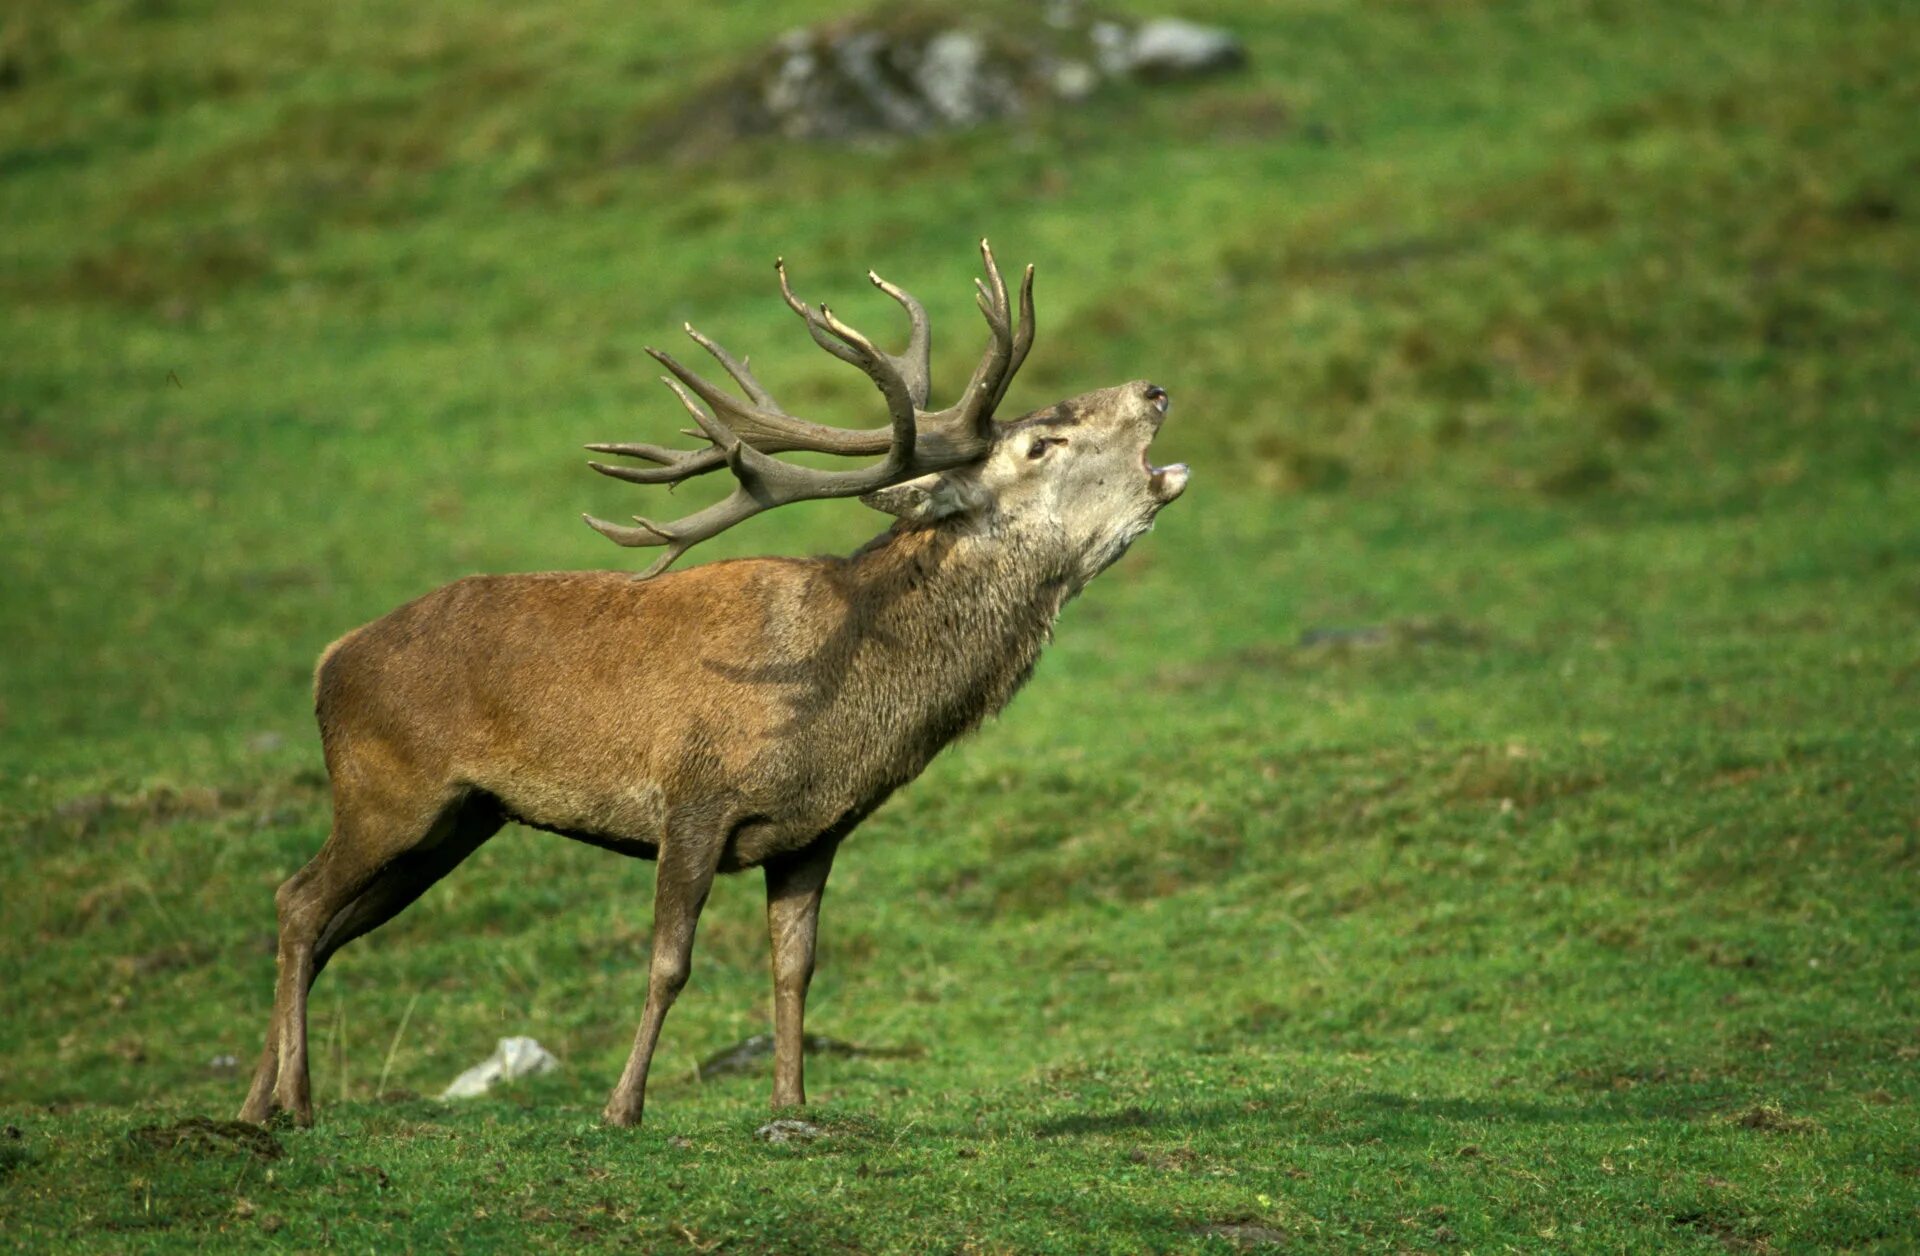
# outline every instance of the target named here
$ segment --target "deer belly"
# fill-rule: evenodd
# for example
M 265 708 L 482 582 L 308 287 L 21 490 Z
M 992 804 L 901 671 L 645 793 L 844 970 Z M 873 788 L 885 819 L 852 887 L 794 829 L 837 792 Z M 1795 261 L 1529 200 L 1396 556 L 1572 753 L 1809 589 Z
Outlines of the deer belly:
M 520 823 L 622 848 L 632 845 L 637 853 L 650 855 L 659 845 L 665 828 L 666 808 L 663 791 L 651 782 L 608 788 L 589 783 L 547 779 L 523 780 L 476 782 L 497 798 L 505 812 Z

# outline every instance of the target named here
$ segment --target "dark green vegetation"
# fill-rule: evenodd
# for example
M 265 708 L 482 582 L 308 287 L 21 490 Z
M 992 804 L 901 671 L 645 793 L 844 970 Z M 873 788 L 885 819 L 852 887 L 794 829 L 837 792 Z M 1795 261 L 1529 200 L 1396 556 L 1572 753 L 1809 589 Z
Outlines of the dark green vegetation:
M 1251 74 L 892 151 L 752 148 L 667 165 L 635 143 L 680 93 L 825 3 L 472 6 L 142 3 L 11 11 L 0 23 L 0 641 L 0 1243 L 29 1248 L 621 1246 L 668 1250 L 1582 1249 L 1909 1249 L 1920 1240 L 1920 737 L 1920 95 L 1913 10 L 1899 3 L 1219 3 L 1185 6 L 1245 34 Z M 272 887 L 317 848 L 328 822 L 306 694 L 311 659 L 331 636 L 462 572 L 626 563 L 574 518 L 660 506 L 581 467 L 580 443 L 668 433 L 678 414 L 639 349 L 689 319 L 746 353 L 794 408 L 842 422 L 878 414 L 859 378 L 813 349 L 774 295 L 769 259 L 784 251 L 802 290 L 876 330 L 897 317 L 859 278 L 869 263 L 930 300 L 946 389 L 974 354 L 970 240 L 989 231 L 1005 259 L 1040 263 L 1041 337 L 1012 405 L 1149 374 L 1177 401 L 1160 453 L 1195 464 L 1195 488 L 1078 604 L 1013 710 L 877 814 L 846 851 L 829 894 L 812 1029 L 924 1055 L 815 1060 L 821 1143 L 760 1145 L 764 1076 L 694 1083 L 693 1062 L 767 1023 L 757 879 L 717 889 L 640 1132 L 596 1126 L 641 1006 L 651 869 L 548 836 L 510 829 L 390 928 L 347 951 L 314 992 L 317 1130 L 254 1136 L 218 1125 L 238 1107 L 271 995 Z M 424 1099 L 508 1033 L 533 1033 L 566 1060 L 563 1074 L 455 1108 Z M 819 505 L 758 520 L 699 555 L 850 547 L 878 525 L 858 507 Z

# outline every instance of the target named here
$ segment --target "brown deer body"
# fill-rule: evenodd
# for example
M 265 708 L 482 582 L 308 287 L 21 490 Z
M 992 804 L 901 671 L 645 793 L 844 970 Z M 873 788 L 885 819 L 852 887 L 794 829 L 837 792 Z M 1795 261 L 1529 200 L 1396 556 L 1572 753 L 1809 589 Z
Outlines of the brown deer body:
M 660 354 L 674 374 L 734 422 L 712 420 L 682 394 L 721 457 L 628 446 L 595 447 L 658 462 L 665 470 L 600 469 L 654 483 L 731 465 L 741 485 L 732 498 L 677 525 L 595 526 L 622 543 L 668 545 L 668 562 L 696 540 L 770 504 L 855 491 L 901 521 L 851 558 L 735 560 L 648 580 L 607 572 L 473 577 L 437 590 L 340 639 L 321 657 L 315 701 L 333 791 L 334 825 L 324 848 L 278 892 L 281 938 L 274 1016 L 243 1119 L 264 1120 L 277 1106 L 310 1121 L 305 1004 L 312 981 L 340 946 L 391 918 L 510 820 L 658 862 L 652 958 L 641 1030 L 605 1117 L 617 1125 L 639 1120 L 649 1062 L 666 1012 L 688 977 L 695 924 L 716 873 L 764 868 L 775 979 L 775 1107 L 803 1103 L 802 1022 L 822 891 L 840 839 L 950 742 L 1005 704 L 1031 671 L 1061 606 L 1151 524 L 1153 514 L 1185 488 L 1185 468 L 1152 468 L 1143 454 L 1166 409 L 1165 393 L 1145 382 L 1109 389 L 1003 424 L 990 414 L 1031 333 L 1030 296 L 1017 338 L 990 254 L 982 304 L 996 337 L 965 403 L 933 417 L 924 412 L 925 319 L 912 299 L 883 284 L 915 317 L 909 360 L 887 358 L 830 316 L 799 308 L 812 327 L 858 348 L 896 413 L 885 460 L 870 472 L 811 472 L 763 458 L 770 448 L 819 448 L 874 436 L 819 427 L 801 434 L 742 367 L 709 345 L 760 408 L 743 419 L 724 395 Z M 835 479 L 770 493 L 786 473 Z

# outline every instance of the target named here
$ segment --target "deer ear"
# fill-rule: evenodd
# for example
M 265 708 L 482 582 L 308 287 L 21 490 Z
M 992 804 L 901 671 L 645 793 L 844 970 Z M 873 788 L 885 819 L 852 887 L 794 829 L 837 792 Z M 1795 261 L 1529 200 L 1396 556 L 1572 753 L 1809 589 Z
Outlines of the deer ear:
M 864 505 L 912 523 L 931 523 L 969 509 L 972 504 L 971 497 L 961 483 L 943 473 L 934 473 L 868 493 L 859 499 Z

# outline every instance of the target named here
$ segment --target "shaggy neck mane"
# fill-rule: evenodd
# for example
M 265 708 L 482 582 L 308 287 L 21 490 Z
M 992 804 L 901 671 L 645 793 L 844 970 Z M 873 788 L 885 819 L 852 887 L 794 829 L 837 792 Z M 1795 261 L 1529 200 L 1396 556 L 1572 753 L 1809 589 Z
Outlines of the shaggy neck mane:
M 844 692 L 870 720 L 925 747 L 927 759 L 949 738 L 966 732 L 1006 704 L 1031 673 L 1063 604 L 1074 592 L 1071 563 L 1042 536 L 954 520 L 934 526 L 899 524 L 847 559 L 829 564 L 827 578 L 849 612 L 841 622 L 847 648 Z

